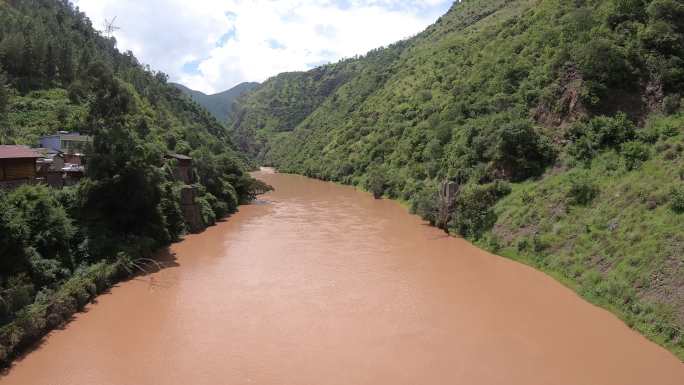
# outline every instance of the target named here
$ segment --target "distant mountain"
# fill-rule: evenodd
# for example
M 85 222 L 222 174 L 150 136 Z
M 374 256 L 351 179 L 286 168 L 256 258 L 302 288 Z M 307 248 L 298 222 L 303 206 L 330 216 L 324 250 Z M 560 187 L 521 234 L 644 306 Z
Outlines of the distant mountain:
M 173 85 L 179 89 L 197 103 L 205 108 L 221 122 L 224 123 L 229 120 L 232 109 L 233 102 L 239 97 L 257 87 L 260 83 L 250 82 L 244 82 L 230 89 L 216 94 L 208 95 L 199 91 L 193 90 L 183 85 L 174 83 Z

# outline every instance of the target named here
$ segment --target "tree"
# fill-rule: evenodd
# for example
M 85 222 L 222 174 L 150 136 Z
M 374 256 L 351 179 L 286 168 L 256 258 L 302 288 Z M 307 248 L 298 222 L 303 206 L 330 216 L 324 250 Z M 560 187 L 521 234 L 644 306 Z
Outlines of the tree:
M 505 176 L 514 181 L 520 181 L 532 177 L 541 175 L 548 164 L 553 161 L 555 156 L 553 148 L 547 138 L 537 132 L 528 121 L 519 120 L 505 124 L 499 131 L 499 137 L 494 156 L 494 161 L 501 170 L 503 170 Z
M 24 55 L 25 39 L 23 33 L 18 32 L 7 35 L 0 43 L 0 52 L 2 55 L 2 65 L 11 75 L 19 75 L 24 66 Z
M 48 44 L 46 54 L 44 65 L 45 69 L 44 70 L 45 75 L 48 81 L 54 80 L 57 72 L 56 59 L 53 47 L 51 44 Z
M 470 184 L 461 189 L 455 203 L 455 211 L 449 224 L 449 228 L 466 237 L 478 239 L 496 223 L 497 216 L 493 209 L 497 201 L 511 192 L 511 187 L 505 182 L 497 181 L 497 182 L 485 185 Z
M 74 80 L 74 70 L 73 53 L 71 47 L 72 46 L 67 43 L 66 42 L 60 51 L 58 68 L 59 66 L 59 75 L 62 82 L 64 86 L 71 84 Z
M 31 76 L 37 72 L 35 66 L 37 61 L 35 55 L 34 47 L 34 43 L 30 37 L 23 39 L 24 44 L 22 54 L 22 64 L 19 70 L 19 75 L 27 77 Z
M 87 175 L 90 180 L 82 185 L 81 190 L 88 222 L 92 224 L 91 236 L 100 240 L 103 247 L 98 253 L 109 252 L 116 248 L 115 241 L 122 238 L 146 238 L 160 245 L 168 243 L 172 237 L 168 232 L 164 216 L 160 205 L 162 197 L 161 185 L 163 178 L 161 170 L 163 151 L 155 142 L 144 142 L 135 131 L 136 124 L 131 113 L 132 96 L 129 90 L 123 87 L 103 63 L 94 63 L 87 74 L 96 90 L 96 97 L 92 104 L 87 120 L 94 138 L 89 157 Z
M 368 178 L 366 183 L 366 187 L 373 195 L 375 199 L 380 199 L 384 194 L 387 187 L 388 178 L 387 177 L 387 169 L 384 167 L 373 167 L 368 174 Z
M 9 91 L 6 82 L 6 77 L 0 65 L 0 123 L 4 120 L 3 118 L 7 108 L 9 101 Z
M 73 267 L 71 259 L 71 242 L 75 229 L 65 210 L 55 197 L 53 191 L 44 186 L 23 186 L 7 194 L 0 194 L 0 246 L 0 252 L 3 256 L 0 260 L 0 272 L 29 271 L 36 280 L 43 283 L 52 275 L 56 274 L 55 269 L 59 267 Z
M 90 155 L 87 172 L 90 182 L 84 185 L 83 190 L 86 212 L 90 213 L 90 222 L 104 224 L 107 236 L 121 237 L 132 236 L 148 237 L 159 240 L 162 245 L 169 241 L 163 216 L 159 208 L 162 193 L 160 185 L 162 181 L 160 167 L 162 152 L 151 143 L 143 143 L 132 130 L 118 122 L 109 121 L 104 125 L 95 129 L 92 151 Z

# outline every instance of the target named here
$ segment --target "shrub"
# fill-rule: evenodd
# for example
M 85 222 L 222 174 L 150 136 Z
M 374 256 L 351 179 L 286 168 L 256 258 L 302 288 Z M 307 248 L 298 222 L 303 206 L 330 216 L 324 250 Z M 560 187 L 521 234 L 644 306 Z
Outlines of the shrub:
M 662 138 L 669 138 L 677 135 L 680 131 L 680 125 L 673 119 L 653 119 L 647 122 L 646 126 L 638 131 L 636 138 L 641 141 L 647 143 L 655 143 Z
M 411 212 L 418 215 L 425 220 L 429 221 L 431 225 L 436 225 L 439 207 L 439 198 L 437 188 L 433 185 L 428 185 L 421 189 L 416 193 L 411 201 Z
M 613 117 L 603 116 L 596 117 L 585 123 L 576 123 L 571 126 L 566 135 L 567 139 L 572 142 L 569 149 L 569 153 L 576 159 L 586 161 L 590 160 L 601 150 L 609 148 L 617 148 L 623 143 L 634 139 L 636 135 L 636 127 L 626 114 L 620 112 Z
M 214 213 L 216 219 L 220 219 L 222 217 L 227 214 L 227 205 L 223 202 L 219 201 L 213 194 L 209 193 L 205 193 L 204 198 L 209 204 L 211 208 Z
M 380 199 L 384 194 L 387 187 L 387 170 L 383 167 L 378 167 L 370 170 L 366 183 L 366 187 L 373 195 L 375 199 Z
M 0 65 L 0 116 L 6 111 L 9 100 L 9 90 L 6 84 L 6 76 Z
M 470 185 L 462 188 L 456 200 L 455 211 L 450 222 L 449 227 L 465 237 L 478 239 L 495 224 L 497 218 L 493 208 L 498 200 L 511 192 L 510 185 L 504 182 L 499 181 L 485 185 Z
M 577 54 L 579 67 L 587 79 L 592 80 L 601 85 L 622 85 L 633 80 L 632 69 L 621 48 L 606 38 L 594 37 L 588 44 L 584 44 L 579 47 Z
M 568 153 L 575 159 L 581 161 L 588 162 L 596 156 L 600 147 L 593 136 L 588 135 L 584 135 L 574 139 L 572 143 L 568 149 Z
M 599 189 L 587 175 L 583 173 L 577 173 L 570 176 L 572 179 L 570 188 L 567 194 L 568 199 L 570 204 L 575 205 L 580 205 L 585 206 L 592 202 L 594 198 L 598 195 Z
M 27 269 L 37 277 L 47 278 L 55 273 L 61 262 L 63 266 L 72 267 L 71 252 L 71 242 L 75 229 L 64 208 L 56 198 L 54 191 L 44 186 L 23 186 L 9 193 L 0 195 L 0 256 L 0 273 L 6 274 Z M 41 273 L 50 271 L 46 277 Z M 45 258 L 54 262 L 43 261 Z M 47 264 L 54 265 L 48 269 Z
M 167 230 L 172 240 L 178 240 L 180 235 L 186 231 L 183 214 L 180 205 L 180 190 L 175 187 L 173 183 L 166 182 L 162 187 L 162 196 L 160 204 L 161 211 L 164 216 Z
M 88 92 L 87 88 L 81 81 L 77 80 L 70 85 L 68 89 L 68 97 L 71 102 L 75 104 L 79 103 L 86 98 Z
M 681 98 L 679 94 L 675 94 L 673 95 L 669 95 L 664 98 L 663 103 L 663 110 L 666 114 L 671 115 L 678 111 L 681 105 Z
M 644 143 L 637 141 L 630 141 L 622 145 L 621 152 L 625 159 L 625 163 L 627 170 L 632 170 L 638 168 L 643 162 L 647 161 L 650 157 L 650 152 L 648 147 Z
M 216 223 L 216 215 L 209 201 L 205 196 L 197 197 L 196 200 L 197 204 L 200 206 L 200 210 L 202 221 L 205 227 L 213 225 Z
M 531 192 L 528 190 L 523 190 L 521 194 L 521 201 L 524 205 L 528 205 L 533 203 L 535 199 L 535 194 Z
M 20 274 L 9 278 L 7 283 L 4 285 L 2 295 L 2 301 L 0 301 L 0 323 L 4 324 L 6 320 L 11 319 L 14 313 L 18 310 L 31 303 L 35 293 L 35 289 L 28 276 L 24 274 Z
M 677 213 L 684 213 L 684 184 L 679 184 L 671 189 L 670 196 L 671 206 L 673 211 Z
M 542 174 L 546 166 L 552 162 L 555 158 L 555 152 L 548 139 L 535 130 L 528 121 L 515 121 L 505 125 L 499 131 L 498 135 L 499 139 L 495 149 L 494 160 L 498 167 L 503 170 L 505 175 L 514 181 L 520 181 L 532 177 L 538 176 Z

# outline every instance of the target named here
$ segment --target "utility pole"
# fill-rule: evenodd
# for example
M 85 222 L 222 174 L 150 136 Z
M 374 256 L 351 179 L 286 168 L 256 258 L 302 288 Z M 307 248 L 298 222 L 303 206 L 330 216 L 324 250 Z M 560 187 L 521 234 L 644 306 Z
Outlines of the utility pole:
M 111 19 L 109 19 L 105 18 L 104 25 L 104 31 L 105 35 L 107 38 L 111 38 L 114 32 L 118 30 L 120 30 L 120 28 L 115 25 L 115 22 L 117 18 L 116 16 Z

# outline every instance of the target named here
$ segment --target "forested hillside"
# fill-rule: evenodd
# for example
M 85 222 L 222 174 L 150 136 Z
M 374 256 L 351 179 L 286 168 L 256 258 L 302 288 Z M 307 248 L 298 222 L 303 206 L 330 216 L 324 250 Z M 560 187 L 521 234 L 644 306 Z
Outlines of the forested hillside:
M 261 164 L 271 164 L 284 171 L 360 186 L 379 194 L 409 202 L 414 211 L 434 224 L 437 220 L 438 188 L 443 181 L 455 181 L 460 188 L 446 229 L 501 254 L 546 271 L 588 299 L 611 310 L 630 325 L 684 358 L 684 114 L 680 105 L 684 86 L 684 0 L 468 0 L 457 3 L 436 23 L 417 36 L 363 56 L 306 72 L 276 76 L 239 101 L 231 126 L 234 142 Z
M 239 97 L 255 88 L 260 84 L 252 82 L 244 82 L 228 90 L 216 94 L 208 95 L 198 91 L 190 89 L 180 84 L 172 84 L 197 103 L 208 111 L 220 122 L 225 124 L 231 117 L 234 102 Z
M 258 184 L 245 173 L 245 161 L 236 154 L 222 124 L 168 83 L 166 76 L 139 63 L 131 53 L 118 53 L 115 40 L 101 36 L 84 15 L 63 0 L 0 0 L 0 144 L 36 145 L 39 136 L 62 130 L 75 131 L 94 136 L 94 142 L 86 153 L 87 164 L 86 177 L 78 185 L 58 190 L 39 185 L 27 185 L 11 191 L 0 191 L 0 363 L 13 357 L 18 350 L 70 318 L 71 314 L 119 279 L 146 267 L 148 259 L 160 248 L 179 238 L 187 230 L 180 207 L 180 190 L 183 184 L 173 177 L 174 160 L 164 160 L 169 152 L 193 156 L 196 165 L 195 178 L 202 219 L 206 226 L 237 209 L 238 204 L 251 199 Z

